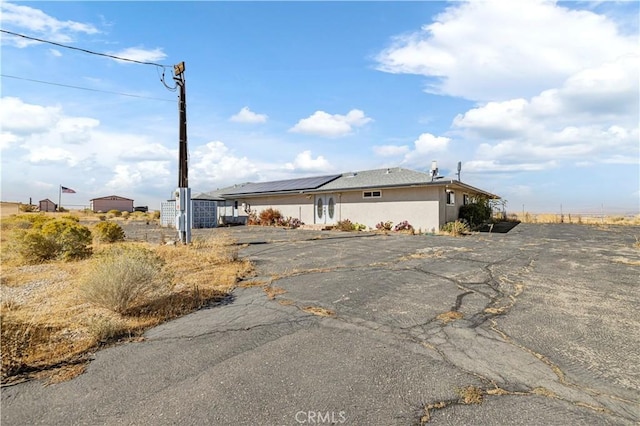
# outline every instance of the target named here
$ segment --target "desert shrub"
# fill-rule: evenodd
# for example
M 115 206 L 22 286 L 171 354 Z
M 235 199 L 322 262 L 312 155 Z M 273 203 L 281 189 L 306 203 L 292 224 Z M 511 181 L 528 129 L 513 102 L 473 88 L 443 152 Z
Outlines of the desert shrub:
M 469 204 L 460 206 L 458 218 L 466 221 L 472 226 L 476 226 L 481 224 L 490 220 L 492 215 L 492 208 L 488 199 L 483 199 L 481 198 Z
M 108 211 L 107 214 L 112 216 L 113 217 L 120 217 L 122 214 L 122 212 L 118 210 L 114 209 Z
M 395 231 L 408 231 L 413 232 L 414 230 L 413 226 L 407 221 L 406 220 L 397 224 L 393 229 Z
M 126 211 L 125 211 L 121 212 L 121 214 L 122 218 L 126 220 L 127 219 L 129 218 L 130 214 L 130 212 Z
M 251 211 L 250 213 L 249 211 L 247 223 L 249 225 L 259 225 L 260 223 L 260 221 L 257 215 L 256 211 Z
M 86 301 L 106 308 L 118 313 L 124 314 L 139 303 L 143 302 L 155 294 L 161 294 L 170 288 L 170 276 L 163 272 L 163 261 L 154 253 L 150 250 L 139 246 L 121 246 L 112 247 L 94 258 L 88 272 L 81 280 L 80 291 Z
M 54 217 L 45 215 L 44 213 L 39 213 L 35 214 L 28 214 L 14 215 L 8 218 L 3 218 L 1 222 L 3 230 L 14 229 L 27 229 L 36 227 L 40 227 L 46 222 L 54 219 Z
M 79 217 L 71 214 L 66 214 L 64 215 L 63 215 L 59 218 L 62 219 L 69 220 L 78 223 L 79 221 Z
M 58 208 L 58 212 L 68 212 L 69 210 L 63 207 L 59 206 Z
M 152 219 L 157 220 L 159 220 L 161 215 L 160 211 L 154 211 L 152 214 Z
M 394 222 L 390 221 L 383 222 L 382 221 L 375 225 L 377 230 L 386 231 L 390 231 L 392 228 L 393 223 Z
M 279 222 L 277 221 L 283 217 L 279 210 L 271 208 L 269 208 L 260 212 L 259 217 L 260 224 L 264 226 L 270 226 L 275 225 Z
M 35 205 L 29 204 L 20 204 L 18 208 L 20 212 L 26 212 L 24 213 L 32 212 L 36 212 L 38 209 L 39 208 Z
M 99 215 L 98 218 L 100 221 L 104 221 L 106 220 L 106 216 L 104 215 Z
M 105 222 L 98 222 L 94 227 L 95 235 L 98 240 L 102 242 L 111 243 L 125 240 L 125 233 L 123 229 L 117 223 L 113 222 Z
M 441 232 L 454 236 L 459 236 L 470 231 L 470 229 L 468 225 L 465 221 L 461 220 L 457 220 L 453 222 L 448 222 L 444 224 L 441 228 Z
M 28 230 L 20 232 L 16 236 L 17 249 L 24 260 L 29 263 L 36 263 L 49 260 L 58 259 L 68 260 L 85 258 L 91 254 L 91 233 L 88 228 L 72 220 L 59 218 L 47 221 L 40 226 L 35 226 Z
M 277 219 L 277 221 L 276 225 L 279 226 L 283 226 L 289 228 L 293 228 L 293 229 L 297 228 L 303 224 L 298 218 L 288 217 L 286 218 L 281 218 Z
M 349 232 L 354 230 L 354 227 L 352 222 L 348 219 L 343 219 L 345 220 L 339 221 L 337 222 L 334 228 L 338 230 L 343 231 Z

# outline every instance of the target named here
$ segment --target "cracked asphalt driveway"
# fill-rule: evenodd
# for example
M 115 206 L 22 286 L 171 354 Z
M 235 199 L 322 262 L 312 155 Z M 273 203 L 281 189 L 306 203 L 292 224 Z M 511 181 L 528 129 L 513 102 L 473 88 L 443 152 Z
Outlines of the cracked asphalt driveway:
M 303 231 L 246 227 L 205 232 L 230 232 L 244 247 L 240 253 L 254 261 L 259 275 L 250 279 L 271 287 L 267 293 L 260 285 L 236 289 L 232 303 L 203 310 L 147 331 L 144 342 L 123 344 L 98 352 L 85 374 L 67 382 L 46 387 L 36 381 L 2 388 L 2 424 L 192 424 L 241 425 L 352 424 L 356 425 L 463 424 L 635 424 L 640 423 L 640 294 L 639 290 L 640 250 L 633 246 L 639 227 L 589 227 L 577 225 L 519 225 L 507 234 L 478 234 L 461 238 Z

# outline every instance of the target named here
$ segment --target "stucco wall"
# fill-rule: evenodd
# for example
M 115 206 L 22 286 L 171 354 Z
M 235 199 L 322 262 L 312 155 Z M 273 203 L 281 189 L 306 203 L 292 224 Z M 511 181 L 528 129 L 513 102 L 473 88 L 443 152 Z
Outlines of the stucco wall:
M 248 214 L 242 210 L 242 203 L 249 204 L 251 210 L 256 211 L 258 215 L 262 211 L 271 207 L 280 211 L 283 216 L 297 218 L 306 224 L 314 224 L 313 207 L 314 200 L 313 196 L 304 194 L 289 195 L 238 199 L 239 206 L 238 211 L 238 216 L 245 216 Z
M 348 219 L 353 222 L 358 222 L 374 229 L 377 223 L 385 221 L 392 221 L 394 225 L 406 220 L 416 229 L 424 231 L 438 230 L 440 226 L 439 199 L 439 193 L 442 189 L 431 187 L 414 188 L 381 189 L 382 197 L 378 198 L 363 198 L 363 191 L 361 190 L 338 193 L 336 197 L 337 203 L 336 207 L 338 220 Z

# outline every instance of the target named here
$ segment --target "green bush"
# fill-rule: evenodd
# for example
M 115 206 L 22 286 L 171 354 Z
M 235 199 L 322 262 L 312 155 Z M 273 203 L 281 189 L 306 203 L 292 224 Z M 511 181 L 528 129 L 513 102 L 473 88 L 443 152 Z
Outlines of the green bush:
M 68 219 L 59 218 L 57 219 L 49 220 L 38 226 L 34 226 L 30 229 L 19 233 L 16 239 L 18 250 L 23 259 L 29 263 L 36 263 L 49 260 L 60 259 L 68 260 L 85 258 L 91 254 L 91 233 L 88 228 L 72 220 Z
M 492 209 L 488 199 L 479 199 L 469 204 L 461 206 L 459 210 L 459 218 L 466 221 L 474 227 L 490 220 L 492 215 Z
M 122 214 L 122 212 L 118 210 L 114 209 L 108 211 L 107 214 L 112 216 L 113 217 L 120 217 Z
M 94 258 L 87 274 L 81 279 L 80 290 L 85 300 L 124 315 L 138 304 L 148 300 L 151 296 L 164 293 L 170 289 L 171 276 L 163 272 L 163 261 L 152 251 L 139 246 L 121 246 L 112 247 Z
M 102 242 L 111 243 L 125 240 L 125 233 L 123 229 L 117 223 L 113 222 L 105 222 L 98 222 L 94 227 L 95 235 L 98 240 Z

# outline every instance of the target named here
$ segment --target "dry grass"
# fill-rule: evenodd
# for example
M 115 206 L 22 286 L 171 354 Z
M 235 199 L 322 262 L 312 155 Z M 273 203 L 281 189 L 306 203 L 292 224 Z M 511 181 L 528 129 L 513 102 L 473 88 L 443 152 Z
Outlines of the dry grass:
M 302 311 L 318 316 L 327 317 L 331 317 L 336 315 L 337 314 L 333 311 L 325 308 L 312 306 L 306 306 L 301 308 Z
M 472 404 L 481 404 L 483 401 L 483 397 L 484 393 L 483 390 L 474 386 L 468 386 L 457 390 L 457 392 L 461 398 L 460 402 L 467 405 Z
M 508 215 L 508 220 L 517 220 L 523 223 L 566 223 L 592 225 L 625 225 L 636 226 L 640 225 L 640 215 L 630 215 L 626 216 L 614 215 L 580 214 L 547 214 L 549 213 L 535 214 L 526 212 L 524 213 L 513 213 Z
M 278 295 L 285 294 L 286 290 L 280 287 L 269 285 L 271 286 L 265 286 L 264 285 L 263 290 L 266 294 L 268 299 L 270 300 L 274 300 Z
M 439 320 L 444 324 L 463 318 L 463 314 L 457 311 L 449 311 L 440 314 L 435 318 Z
M 54 262 L 30 266 L 3 264 L 1 293 L 2 309 L 0 313 L 2 348 L 1 378 L 3 383 L 19 381 L 30 377 L 47 378 L 54 381 L 66 380 L 82 372 L 89 353 L 102 345 L 123 339 L 137 339 L 145 329 L 222 299 L 228 295 L 240 278 L 251 273 L 253 267 L 248 261 L 237 259 L 237 248 L 227 236 L 223 235 L 215 239 L 195 242 L 192 246 L 155 246 L 137 243 L 123 243 L 143 245 L 164 260 L 164 268 L 172 271 L 170 284 L 167 291 L 138 300 L 121 313 L 85 301 L 80 290 L 82 279 L 92 267 L 94 260 L 90 259 L 74 262 Z M 3 233 L 1 248 L 5 248 L 8 241 Z M 102 246 L 95 251 L 100 254 Z

